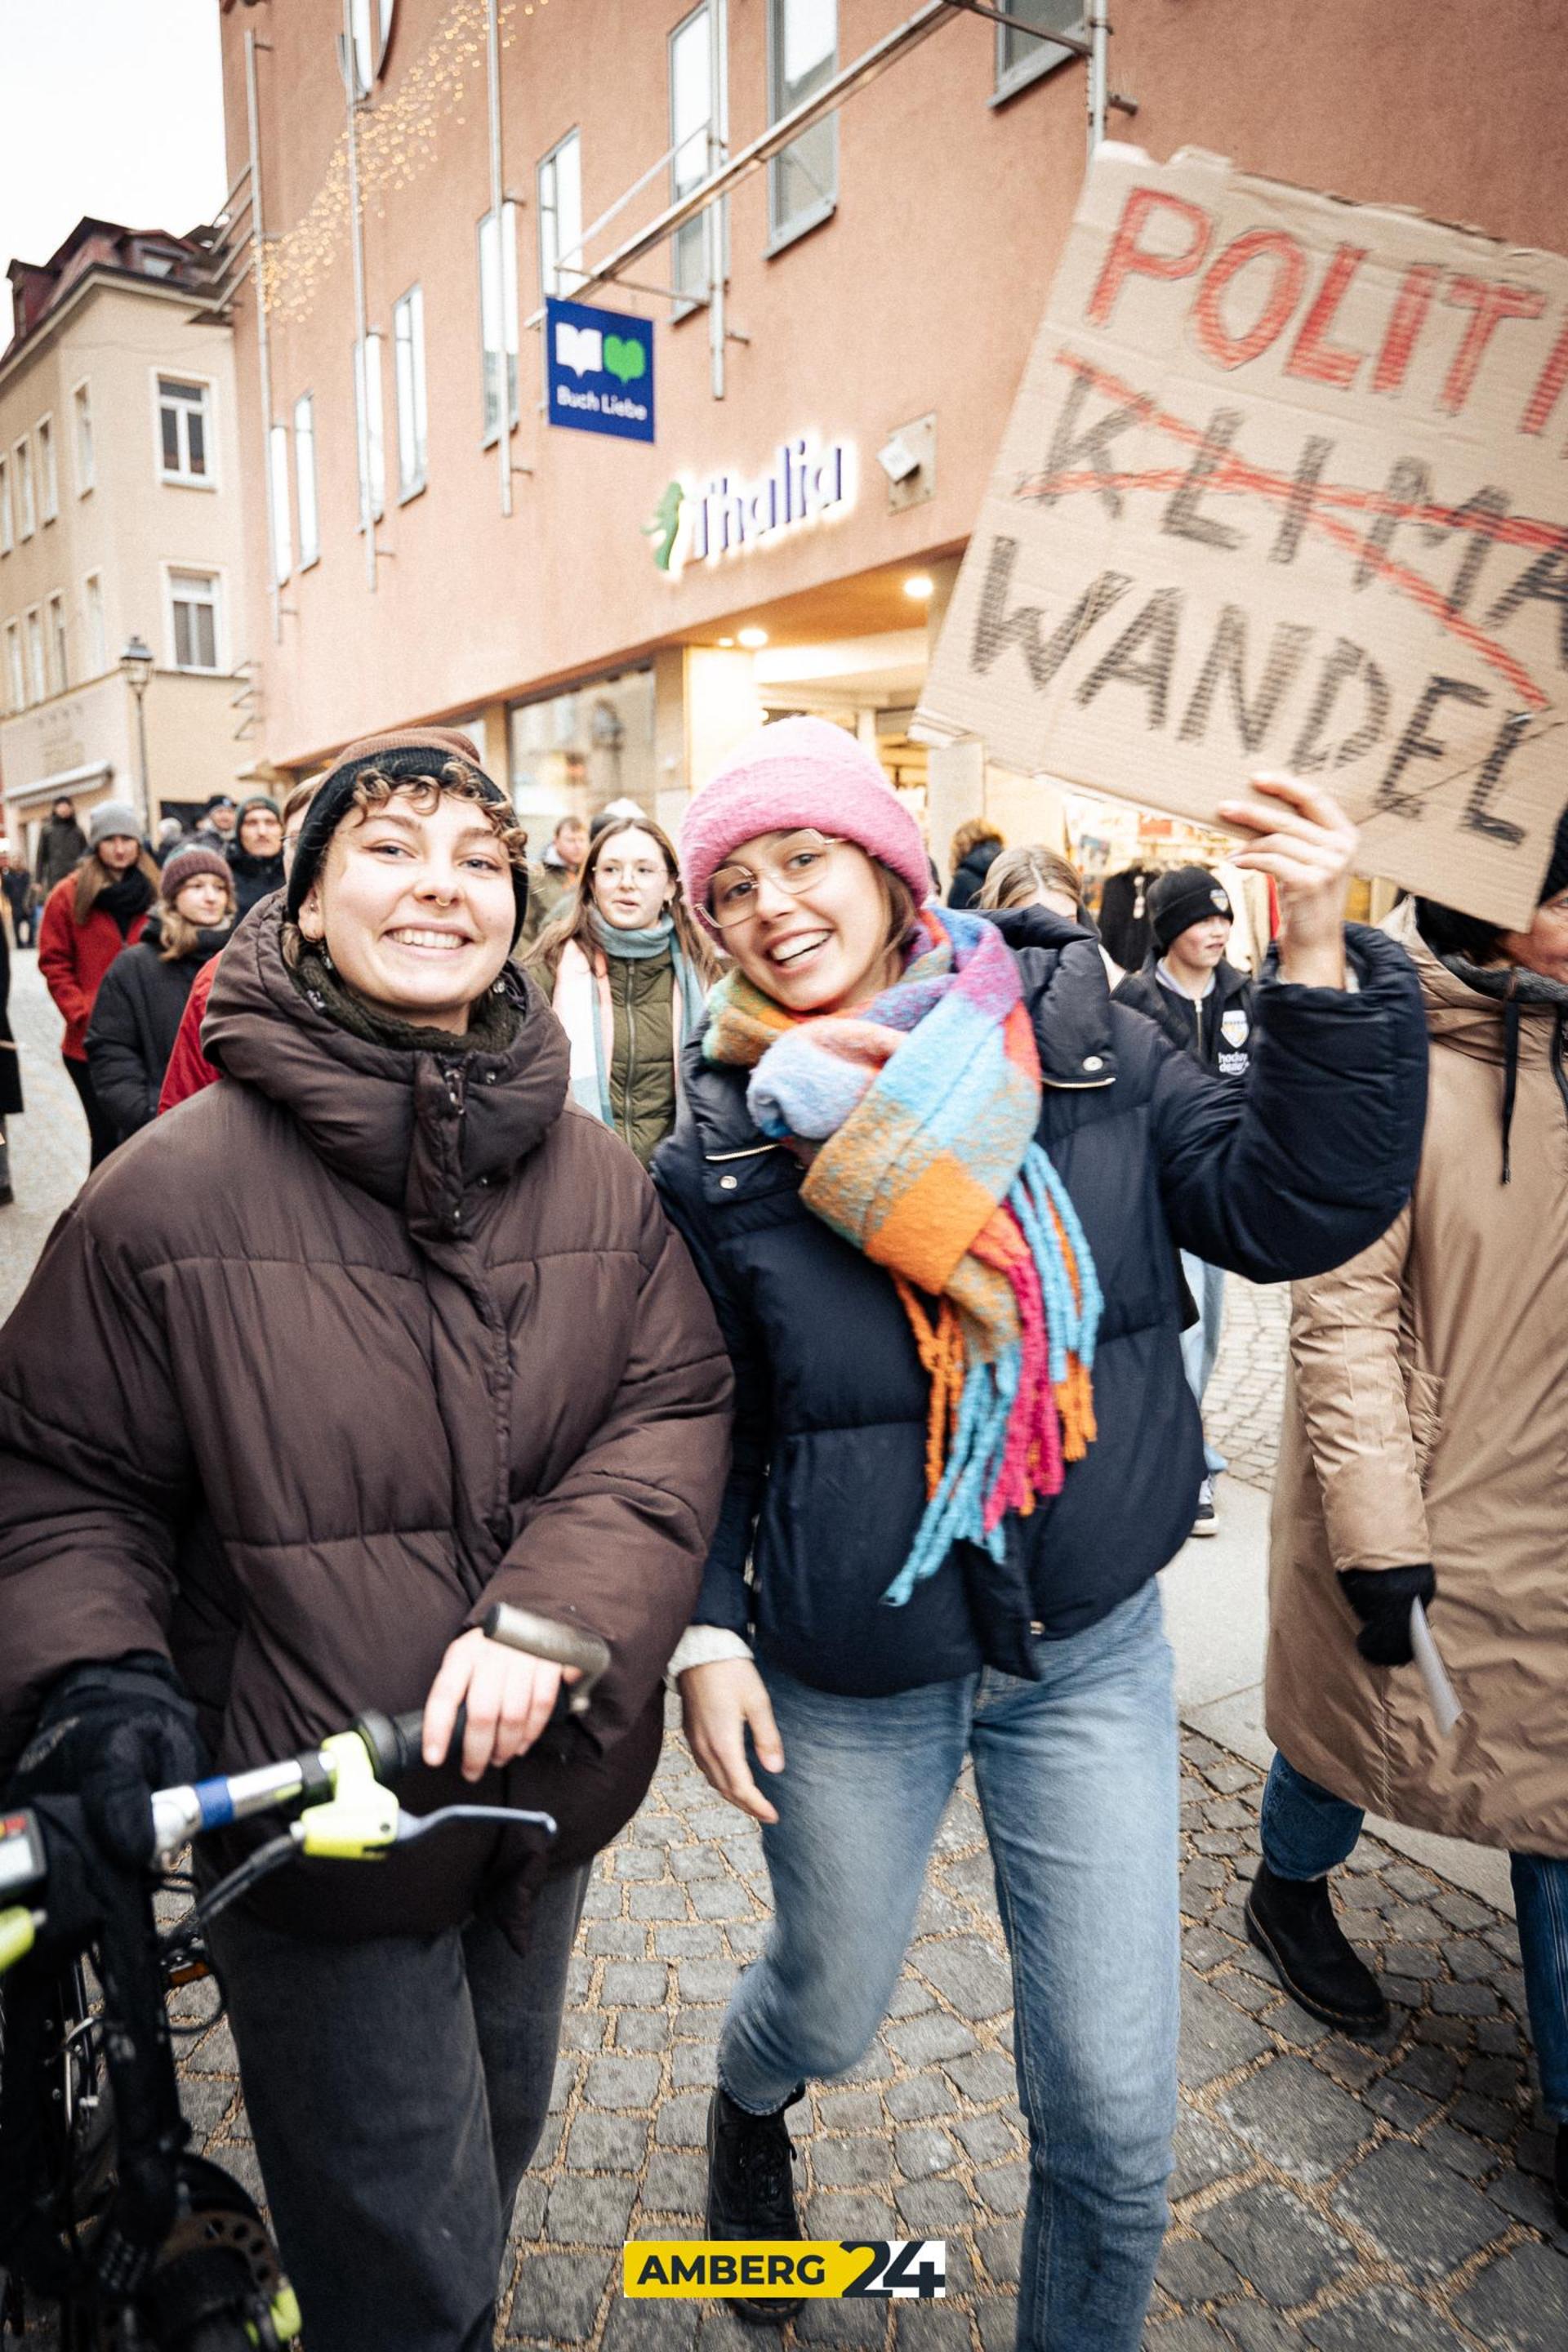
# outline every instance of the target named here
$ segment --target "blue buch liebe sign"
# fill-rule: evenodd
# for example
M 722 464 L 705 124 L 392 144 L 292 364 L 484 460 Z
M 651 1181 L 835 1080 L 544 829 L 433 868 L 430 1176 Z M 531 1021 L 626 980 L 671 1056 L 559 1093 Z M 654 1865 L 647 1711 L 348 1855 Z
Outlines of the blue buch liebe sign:
M 655 438 L 653 322 L 647 320 L 552 298 L 546 302 L 548 421 L 555 425 L 650 442 Z

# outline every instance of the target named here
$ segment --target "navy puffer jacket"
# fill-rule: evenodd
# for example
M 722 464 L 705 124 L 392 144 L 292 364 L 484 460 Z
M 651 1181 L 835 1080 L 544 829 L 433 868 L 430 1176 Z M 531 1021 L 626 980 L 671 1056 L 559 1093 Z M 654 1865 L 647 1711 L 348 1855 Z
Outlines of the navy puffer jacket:
M 713 1298 L 738 1376 L 734 1463 L 695 1619 L 738 1632 L 791 1676 L 844 1696 L 879 1696 L 993 1665 L 1030 1675 L 1032 1631 L 1060 1638 L 1097 1622 L 1164 1566 L 1189 1534 L 1204 1462 L 1199 1416 L 1183 1371 L 1178 1246 L 1259 1282 L 1294 1278 L 1342 1263 L 1385 1230 L 1410 1192 L 1419 1156 L 1426 1100 L 1426 1044 L 1415 973 L 1402 948 L 1368 929 L 1346 932 L 1358 994 L 1268 982 L 1258 990 L 1252 1070 L 1247 1085 L 1215 1079 L 1143 1016 L 1110 1002 L 1095 939 L 1047 911 L 1026 908 L 994 918 L 1018 956 L 1046 1077 L 1038 1132 L 1081 1216 L 1106 1300 L 1093 1378 L 1099 1437 L 1053 1502 L 1009 1526 L 1005 1564 L 965 1545 L 900 1608 L 883 1604 L 923 1512 L 927 1383 L 892 1280 L 802 1205 L 800 1163 L 757 1131 L 745 1107 L 748 1072 L 703 1063 L 699 1040 L 687 1048 L 682 1113 L 653 1174 Z

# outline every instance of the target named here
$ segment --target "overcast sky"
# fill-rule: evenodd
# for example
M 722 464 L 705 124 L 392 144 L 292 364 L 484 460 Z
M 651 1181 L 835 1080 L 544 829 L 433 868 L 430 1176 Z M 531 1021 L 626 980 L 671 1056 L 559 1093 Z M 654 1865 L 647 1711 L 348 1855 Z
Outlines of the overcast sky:
M 226 192 L 217 0 L 0 0 L 0 272 L 12 258 L 45 261 L 84 214 L 178 234 L 213 216 Z M 10 337 L 9 288 L 0 277 L 0 348 Z

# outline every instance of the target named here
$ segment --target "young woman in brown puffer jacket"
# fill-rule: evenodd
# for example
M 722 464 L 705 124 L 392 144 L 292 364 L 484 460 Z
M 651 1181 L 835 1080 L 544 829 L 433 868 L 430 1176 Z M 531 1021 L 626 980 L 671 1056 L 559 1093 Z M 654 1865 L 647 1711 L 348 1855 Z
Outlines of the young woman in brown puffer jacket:
M 263 2176 L 313 2352 L 467 2352 L 489 2344 L 506 2221 L 547 2107 L 568 1958 L 588 1860 L 627 1820 L 647 1787 L 662 1735 L 661 1673 L 689 1615 L 727 1466 L 730 1372 L 703 1288 L 634 1160 L 567 1102 L 567 1047 L 542 996 L 509 961 L 523 903 L 521 830 L 465 739 L 432 730 L 353 745 L 323 782 L 300 840 L 289 892 L 244 925 L 221 959 L 203 1038 L 226 1079 L 131 1138 L 63 1219 L 0 1342 L 0 1766 L 43 1724 L 17 1785 L 73 1784 L 122 1824 L 149 1786 L 192 1777 L 180 1682 L 222 1770 L 298 1751 L 371 1706 L 396 1713 L 424 1701 L 426 1759 L 444 1758 L 458 1702 L 468 1705 L 461 1769 L 483 1800 L 553 1811 L 562 1833 L 547 1857 L 522 1833 L 476 1824 L 405 1849 L 375 1867 L 312 1863 L 278 1875 L 212 1930 Z M 561 1670 L 500 1647 L 477 1629 L 499 1600 L 601 1634 L 612 1656 L 584 1716 L 549 1728 Z M 126 1729 L 120 1787 L 100 1789 L 81 1723 L 110 1712 Z M 418 1813 L 466 1791 L 444 1768 L 406 1786 Z

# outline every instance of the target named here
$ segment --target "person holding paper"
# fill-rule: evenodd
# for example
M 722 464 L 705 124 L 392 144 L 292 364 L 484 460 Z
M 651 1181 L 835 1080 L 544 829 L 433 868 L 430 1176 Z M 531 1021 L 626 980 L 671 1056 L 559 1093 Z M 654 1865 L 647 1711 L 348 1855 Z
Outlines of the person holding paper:
M 1376 2032 L 1389 2019 L 1381 1989 L 1336 1922 L 1327 1876 L 1355 1847 L 1365 1809 L 1410 1826 L 1510 1851 L 1529 2005 L 1545 2110 L 1556 2127 L 1555 2190 L 1559 2216 L 1568 2224 L 1568 1400 L 1563 1349 L 1568 1307 L 1568 813 L 1563 817 L 1531 927 L 1513 933 L 1418 898 L 1389 919 L 1415 960 L 1426 1006 L 1430 1066 L 1429 1116 L 1412 1201 L 1378 1241 L 1345 1265 L 1294 1286 L 1285 1440 L 1275 1496 L 1266 1722 L 1278 1748 L 1262 1811 L 1262 1862 L 1248 1901 L 1248 1930 L 1294 1998 L 1311 2013 L 1352 2032 Z M 1437 1672 L 1420 1659 L 1427 1633 L 1463 1709 L 1456 1725 Z
M 1400 1208 L 1418 1160 L 1426 1063 L 1415 973 L 1391 941 L 1341 923 L 1355 831 L 1316 785 L 1266 777 L 1220 814 L 1247 840 L 1238 862 L 1279 879 L 1286 913 L 1279 973 L 1258 992 L 1257 1064 L 1248 1087 L 1225 1085 L 1110 995 L 1094 934 L 1040 906 L 982 915 L 935 901 L 921 833 L 869 751 L 826 719 L 783 719 L 733 749 L 685 813 L 680 859 L 688 901 L 732 959 L 684 1056 L 681 1111 L 653 1174 L 709 1287 L 737 1374 L 733 1464 L 693 1623 L 672 1658 L 694 1759 L 719 1793 L 762 1827 L 774 1908 L 769 1941 L 730 1998 L 709 2117 L 709 2239 L 798 2237 L 786 2114 L 806 2079 L 843 2075 L 869 2047 L 895 1991 L 943 1807 L 972 1755 L 1011 1954 L 1019 2088 L 1032 2142 L 1017 2313 L 1017 2352 L 1137 2352 L 1166 2216 L 1178 2011 L 1177 1737 L 1157 1574 L 1186 1538 L 1204 1462 L 1198 1412 L 1183 1373 L 1178 1246 L 1259 1279 L 1284 1279 L 1363 1248 Z M 782 2326 L 793 2302 L 763 2290 L 736 2315 Z

